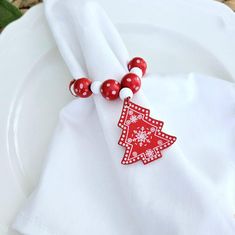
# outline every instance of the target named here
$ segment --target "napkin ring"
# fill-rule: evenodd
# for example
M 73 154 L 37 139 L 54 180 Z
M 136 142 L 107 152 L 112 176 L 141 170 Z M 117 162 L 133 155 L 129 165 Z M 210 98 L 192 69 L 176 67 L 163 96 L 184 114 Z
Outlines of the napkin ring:
M 72 94 L 77 97 L 85 98 L 89 97 L 93 94 L 100 94 L 107 100 L 115 100 L 119 97 L 123 101 L 123 106 L 120 118 L 118 124 L 122 131 L 118 144 L 126 148 L 121 163 L 125 165 L 131 164 L 141 160 L 145 165 L 162 157 L 162 151 L 172 145 L 176 141 L 176 137 L 167 134 L 161 131 L 165 122 L 157 120 L 150 117 L 150 110 L 145 108 L 130 101 L 133 96 L 141 87 L 141 78 L 145 75 L 147 68 L 147 63 L 142 57 L 135 57 L 127 65 L 129 72 L 119 82 L 113 79 L 109 79 L 103 82 L 97 81 L 92 82 L 90 79 L 86 78 L 73 79 L 69 85 L 69 89 Z

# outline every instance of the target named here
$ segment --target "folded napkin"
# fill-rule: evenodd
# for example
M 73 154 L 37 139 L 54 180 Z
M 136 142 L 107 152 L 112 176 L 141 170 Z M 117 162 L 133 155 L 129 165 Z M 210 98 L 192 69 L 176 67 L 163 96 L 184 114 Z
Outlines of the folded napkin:
M 70 103 L 61 111 L 58 124 L 46 158 L 39 184 L 18 215 L 13 226 L 19 232 L 26 235 L 76 235 L 92 235 L 96 234 L 109 235 L 177 235 L 201 235 L 218 234 L 235 235 L 235 140 L 235 89 L 233 84 L 222 80 L 194 74 L 173 76 L 157 76 L 148 73 L 143 80 L 142 90 L 134 96 L 133 101 L 150 109 L 152 117 L 165 121 L 163 130 L 178 137 L 177 142 L 165 151 L 161 159 L 147 165 L 140 163 L 125 166 L 120 164 L 125 149 L 117 144 L 121 131 L 117 126 L 122 104 L 120 100 L 109 102 L 99 95 L 86 99 L 76 99 Z M 85 76 L 102 81 L 111 78 L 119 80 L 127 71 L 126 66 L 130 56 L 118 33 L 103 10 L 96 3 L 80 1 L 46 0 L 45 5 L 47 19 L 61 54 L 73 77 L 77 78 Z

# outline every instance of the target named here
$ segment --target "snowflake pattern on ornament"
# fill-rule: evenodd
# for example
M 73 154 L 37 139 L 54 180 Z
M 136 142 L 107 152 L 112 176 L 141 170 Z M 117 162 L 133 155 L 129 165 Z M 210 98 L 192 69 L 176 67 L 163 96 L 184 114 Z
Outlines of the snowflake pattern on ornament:
M 136 123 L 138 120 L 137 116 L 136 115 L 132 115 L 130 118 L 130 122 L 132 123 Z
M 139 127 L 141 128 L 137 127 L 137 129 L 133 131 L 135 139 L 134 137 L 133 142 L 137 142 L 137 145 L 138 143 L 141 148 L 144 144 L 145 145 L 150 142 L 150 138 L 151 132 L 147 130 L 146 131 L 144 126 Z
M 150 117 L 150 111 L 147 109 L 135 104 L 128 99 L 125 99 L 120 119 L 117 125 L 122 129 L 122 133 L 119 140 L 119 145 L 125 147 L 125 151 L 124 156 L 121 162 L 123 164 L 131 164 L 136 162 L 140 160 L 145 164 L 147 164 L 162 157 L 161 151 L 169 147 L 176 141 L 176 137 L 167 134 L 162 132 L 163 122 Z
M 146 150 L 145 154 L 147 159 L 154 157 L 155 154 L 153 150 L 151 149 L 147 149 L 149 150 Z

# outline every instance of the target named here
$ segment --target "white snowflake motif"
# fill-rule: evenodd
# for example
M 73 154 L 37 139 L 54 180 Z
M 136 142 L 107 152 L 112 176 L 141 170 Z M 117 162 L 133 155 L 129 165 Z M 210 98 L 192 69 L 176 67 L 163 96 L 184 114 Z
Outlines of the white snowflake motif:
M 135 123 L 139 120 L 138 119 L 136 115 L 131 115 L 130 117 L 130 121 L 131 123 Z
M 145 154 L 146 158 L 151 158 L 155 156 L 155 154 L 153 150 L 151 149 L 147 149 L 149 150 L 146 150 Z
M 135 130 L 133 131 L 135 135 L 134 137 L 136 137 L 132 140 L 135 142 L 136 141 L 139 145 L 141 147 L 144 145 L 142 144 L 149 143 L 150 143 L 149 136 L 150 134 L 151 136 L 151 132 L 148 131 L 142 126 L 139 131 Z

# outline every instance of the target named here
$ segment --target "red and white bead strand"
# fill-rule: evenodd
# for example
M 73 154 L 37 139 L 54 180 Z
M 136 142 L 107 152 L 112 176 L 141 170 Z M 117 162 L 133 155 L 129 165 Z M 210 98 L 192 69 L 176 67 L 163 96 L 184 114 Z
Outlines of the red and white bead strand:
M 113 79 L 109 79 L 103 82 L 97 81 L 92 82 L 89 78 L 81 78 L 77 80 L 71 80 L 69 87 L 70 91 L 73 95 L 77 97 L 86 98 L 92 95 L 92 93 L 97 94 L 101 93 L 104 98 L 108 100 L 116 100 L 118 97 L 123 100 L 129 97 L 132 98 L 133 94 L 139 91 L 141 84 L 141 78 L 145 75 L 147 67 L 145 60 L 140 57 L 134 57 L 128 64 L 128 68 L 129 72 L 122 78 L 121 83 Z

